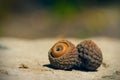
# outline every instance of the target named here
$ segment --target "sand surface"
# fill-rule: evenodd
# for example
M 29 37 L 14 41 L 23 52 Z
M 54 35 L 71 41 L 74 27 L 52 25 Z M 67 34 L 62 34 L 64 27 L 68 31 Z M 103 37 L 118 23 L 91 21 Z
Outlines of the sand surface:
M 0 38 L 0 80 L 120 80 L 120 40 L 108 38 L 90 38 L 97 43 L 97 44 L 101 49 L 103 53 L 103 64 L 99 67 L 97 71 L 86 71 L 76 70 L 74 69 L 70 71 L 60 70 L 55 69 L 50 66 L 49 64 L 48 55 L 48 51 L 53 45 L 53 44 L 62 39 L 40 39 L 30 40 L 24 39 L 6 38 Z M 66 39 L 71 41 L 76 45 L 81 41 L 83 41 L 79 39 L 70 38 Z

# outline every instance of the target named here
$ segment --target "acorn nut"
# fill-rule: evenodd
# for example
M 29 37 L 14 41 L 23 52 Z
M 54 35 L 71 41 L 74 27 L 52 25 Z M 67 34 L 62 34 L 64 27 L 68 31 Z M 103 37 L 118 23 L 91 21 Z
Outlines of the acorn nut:
M 101 64 L 103 59 L 101 50 L 100 49 L 92 40 L 87 40 L 83 41 L 79 44 L 78 44 L 76 48 L 77 48 L 78 52 L 78 58 L 80 58 L 80 62 L 82 62 L 81 64 L 81 68 L 82 67 L 87 70 L 92 71 L 96 70 L 99 66 L 100 67 Z
M 48 55 L 50 63 L 54 68 L 63 69 L 68 70 L 66 69 L 70 69 L 76 64 L 77 56 L 78 58 L 78 53 L 76 48 L 75 45 L 70 42 L 66 40 L 60 40 L 62 41 L 58 41 L 55 45 L 54 43 L 53 47 L 49 50 Z

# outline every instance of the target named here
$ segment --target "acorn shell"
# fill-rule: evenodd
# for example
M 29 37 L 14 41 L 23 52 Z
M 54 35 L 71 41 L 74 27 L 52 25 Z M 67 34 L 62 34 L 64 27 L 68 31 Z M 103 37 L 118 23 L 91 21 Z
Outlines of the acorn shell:
M 86 40 L 84 41 L 79 44 L 78 44 L 76 48 L 78 49 L 78 58 L 80 58 L 80 63 L 82 61 L 81 67 L 85 68 L 87 70 L 93 71 L 97 69 L 99 67 L 100 67 L 101 64 L 103 59 L 101 50 L 100 49 L 92 40 Z
M 76 66 L 76 62 L 78 55 L 77 49 L 76 49 L 75 45 L 74 45 L 70 42 L 66 40 L 63 40 L 59 41 L 54 45 L 53 46 L 49 51 L 48 54 L 49 59 L 51 66 L 52 64 L 55 68 L 62 69 L 66 69 L 64 70 L 71 69 L 75 64 Z

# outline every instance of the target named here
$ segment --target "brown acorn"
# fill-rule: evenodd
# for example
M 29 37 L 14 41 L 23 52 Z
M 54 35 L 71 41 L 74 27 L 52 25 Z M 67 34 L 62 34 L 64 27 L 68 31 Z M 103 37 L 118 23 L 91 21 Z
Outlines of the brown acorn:
M 76 48 L 78 49 L 78 58 L 80 58 L 81 67 L 85 68 L 87 70 L 93 71 L 97 69 L 99 67 L 100 67 L 101 64 L 103 59 L 101 50 L 100 49 L 92 40 L 87 40 L 83 41 L 79 44 L 78 44 Z
M 59 41 L 55 44 L 53 46 L 49 51 L 48 54 L 49 60 L 51 65 L 52 65 L 56 68 L 61 69 L 65 69 L 65 70 L 73 68 L 74 64 L 75 66 L 77 61 L 75 60 L 79 59 L 76 57 L 78 57 L 78 53 L 76 48 L 75 45 L 70 42 L 66 40 L 62 40 L 60 41 Z

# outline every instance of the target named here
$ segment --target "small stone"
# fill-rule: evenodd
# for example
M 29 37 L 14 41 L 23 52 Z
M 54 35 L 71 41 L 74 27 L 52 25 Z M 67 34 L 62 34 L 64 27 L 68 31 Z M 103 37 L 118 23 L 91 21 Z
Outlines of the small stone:
M 19 65 L 19 68 L 28 69 L 29 68 L 25 63 L 24 65 L 23 63 Z

